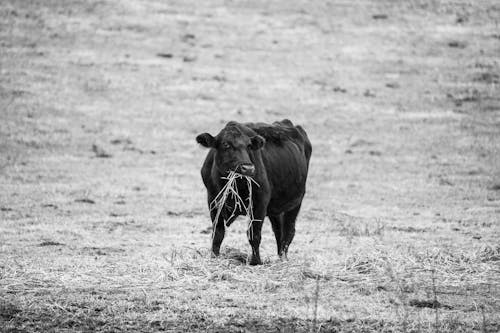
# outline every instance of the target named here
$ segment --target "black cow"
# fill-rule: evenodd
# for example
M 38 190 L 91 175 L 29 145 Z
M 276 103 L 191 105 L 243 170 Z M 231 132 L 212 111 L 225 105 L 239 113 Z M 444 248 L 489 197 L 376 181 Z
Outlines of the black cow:
M 224 220 L 228 226 L 235 218 L 234 214 L 235 203 L 228 202 L 218 217 L 219 221 L 214 221 L 217 215 L 215 209 L 211 209 L 211 203 L 227 182 L 224 178 L 231 170 L 252 177 L 258 185 L 252 184 L 253 215 L 254 219 L 247 233 L 252 250 L 250 265 L 262 264 L 259 252 L 262 224 L 265 216 L 269 216 L 276 239 L 278 256 L 286 258 L 289 245 L 292 241 L 295 233 L 295 223 L 305 192 L 305 187 L 312 147 L 305 131 L 301 126 L 294 126 L 290 120 L 286 119 L 280 122 L 275 122 L 271 125 L 262 123 L 238 123 L 231 120 L 215 137 L 207 133 L 200 134 L 196 138 L 197 142 L 210 149 L 201 170 L 202 178 L 208 193 L 208 202 L 212 221 L 214 226 L 212 244 L 213 254 L 217 256 L 225 233 Z M 248 197 L 248 188 L 245 179 L 240 179 L 237 184 L 238 192 L 242 198 Z M 242 215 L 245 211 L 236 209 L 235 215 Z

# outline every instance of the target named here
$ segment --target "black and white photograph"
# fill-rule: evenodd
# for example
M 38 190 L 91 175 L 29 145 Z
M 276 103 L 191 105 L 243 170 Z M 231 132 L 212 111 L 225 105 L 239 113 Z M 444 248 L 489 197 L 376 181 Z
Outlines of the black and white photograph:
M 398 333 L 500 332 L 500 2 L 496 0 L 79 0 L 0 0 L 0 333 L 83 332 Z

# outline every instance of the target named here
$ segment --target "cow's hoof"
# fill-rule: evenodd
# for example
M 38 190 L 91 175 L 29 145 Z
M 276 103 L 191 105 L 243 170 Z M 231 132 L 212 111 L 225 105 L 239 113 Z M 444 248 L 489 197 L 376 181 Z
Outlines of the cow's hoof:
M 279 255 L 280 260 L 283 261 L 288 261 L 288 258 L 286 253 L 283 253 Z
M 249 264 L 253 266 L 256 265 L 262 265 L 262 262 L 260 258 L 252 256 L 250 261 Z
M 212 251 L 211 254 L 211 258 L 215 258 L 219 256 L 219 251 L 215 252 L 216 251 Z

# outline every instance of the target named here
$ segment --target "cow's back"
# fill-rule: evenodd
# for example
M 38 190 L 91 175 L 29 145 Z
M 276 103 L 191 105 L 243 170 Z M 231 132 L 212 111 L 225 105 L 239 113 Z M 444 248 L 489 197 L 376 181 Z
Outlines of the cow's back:
M 271 198 L 268 207 L 269 214 L 278 214 L 292 209 L 300 204 L 304 195 L 310 157 L 312 152 L 311 144 L 304 129 L 299 126 L 295 126 L 288 120 L 283 120 L 272 125 L 262 124 L 249 124 L 251 128 L 266 139 L 265 147 L 261 150 L 261 154 L 271 191 Z

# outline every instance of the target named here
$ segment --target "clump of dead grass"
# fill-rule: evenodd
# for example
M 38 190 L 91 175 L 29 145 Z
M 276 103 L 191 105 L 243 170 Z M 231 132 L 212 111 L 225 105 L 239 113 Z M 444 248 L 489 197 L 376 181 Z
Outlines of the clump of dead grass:
M 239 211 L 243 211 L 249 219 L 247 229 L 251 237 L 253 236 L 251 233 L 251 228 L 253 221 L 255 221 L 253 213 L 252 188 L 252 184 L 259 185 L 252 177 L 241 174 L 231 170 L 226 177 L 221 177 L 227 181 L 227 182 L 210 204 L 210 210 L 217 210 L 215 218 L 213 222 L 212 237 L 213 239 L 215 230 L 221 214 L 224 207 L 229 207 L 228 202 L 234 202 L 234 206 L 232 208 L 231 214 L 228 218 L 224 218 L 224 228 L 227 228 L 229 222 Z M 244 200 L 240 195 L 238 191 L 237 182 L 242 178 L 246 183 L 248 191 L 248 197 Z
M 476 257 L 479 261 L 484 262 L 496 261 L 500 261 L 500 245 L 483 245 L 475 254 Z

